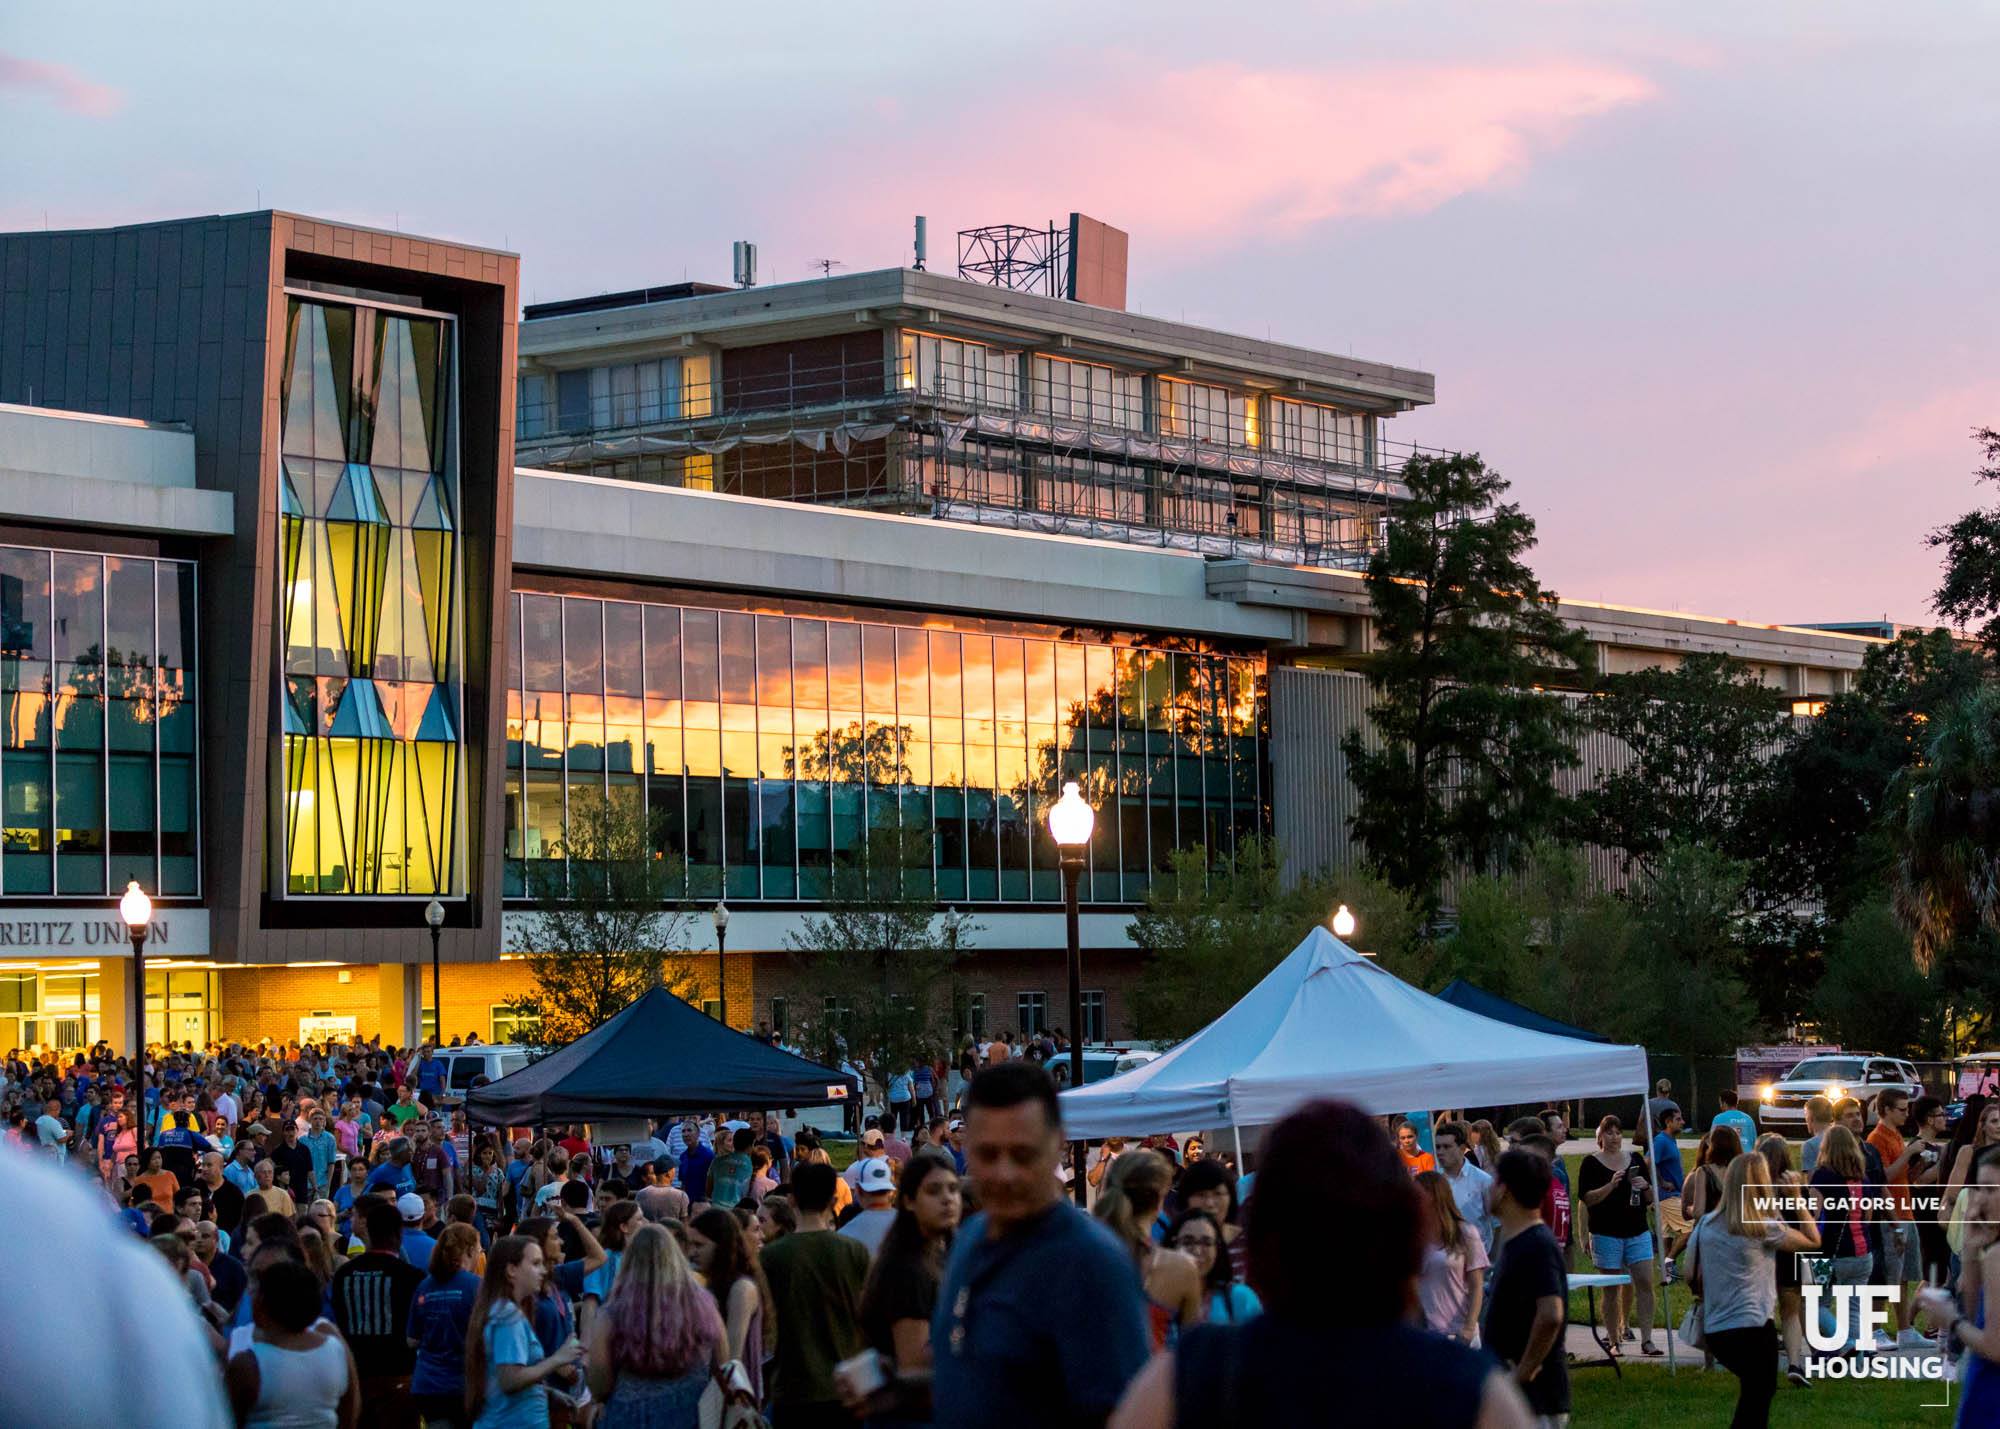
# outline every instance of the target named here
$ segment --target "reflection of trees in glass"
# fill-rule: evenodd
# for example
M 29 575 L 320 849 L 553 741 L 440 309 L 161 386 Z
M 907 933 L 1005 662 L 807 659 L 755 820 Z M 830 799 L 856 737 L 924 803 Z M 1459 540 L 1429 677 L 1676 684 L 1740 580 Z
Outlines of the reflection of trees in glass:
M 686 937 L 691 911 L 684 900 L 684 872 L 681 860 L 662 854 L 660 831 L 639 800 L 636 786 L 616 786 L 609 797 L 581 785 L 570 791 L 569 816 L 552 857 L 530 863 L 529 890 L 537 905 L 511 939 L 511 950 L 525 955 L 534 989 L 510 1006 L 515 1016 L 540 1019 L 540 1041 L 561 1046 L 601 1025 L 656 983 L 691 1001 L 698 983 L 687 952 Z
M 871 828 L 864 848 L 845 850 L 834 858 L 831 886 L 822 913 L 806 916 L 786 940 L 796 969 L 795 994 L 809 1014 L 799 1022 L 807 1054 L 834 1065 L 842 1055 L 861 1056 L 879 1087 L 918 1057 L 945 1050 L 950 1038 L 952 973 L 964 940 L 977 926 L 958 913 L 937 914 L 932 896 L 919 890 L 915 871 L 929 872 L 931 855 L 928 829 Z
M 783 746 L 783 776 L 802 780 L 865 784 L 881 787 L 911 784 L 913 776 L 903 756 L 914 735 L 910 726 L 867 721 L 865 725 L 857 721 L 836 729 L 816 730 L 806 744 Z
M 1072 701 L 1062 718 L 1057 741 L 1035 740 L 1025 778 L 1010 790 L 1018 808 L 1045 808 L 1059 796 L 1064 782 L 1078 782 L 1082 797 L 1101 813 L 1115 800 L 1143 801 L 1150 790 L 1175 789 L 1175 758 L 1228 760 L 1227 735 L 1250 736 L 1256 731 L 1258 703 L 1248 678 L 1232 696 L 1227 659 L 1180 654 L 1170 661 L 1162 651 L 1122 652 L 1137 655 L 1130 688 L 1099 687 L 1085 700 Z M 1199 791 L 1180 791 L 1182 802 L 1199 804 Z

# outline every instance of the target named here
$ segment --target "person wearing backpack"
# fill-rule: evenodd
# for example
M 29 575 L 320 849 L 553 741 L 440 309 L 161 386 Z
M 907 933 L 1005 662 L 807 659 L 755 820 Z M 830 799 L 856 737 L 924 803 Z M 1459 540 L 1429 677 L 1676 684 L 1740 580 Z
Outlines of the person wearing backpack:
M 915 1107 L 910 1123 L 906 1130 L 912 1131 L 932 1114 L 932 1106 L 937 1091 L 934 1067 L 928 1054 L 920 1054 L 913 1063 L 912 1072 Z

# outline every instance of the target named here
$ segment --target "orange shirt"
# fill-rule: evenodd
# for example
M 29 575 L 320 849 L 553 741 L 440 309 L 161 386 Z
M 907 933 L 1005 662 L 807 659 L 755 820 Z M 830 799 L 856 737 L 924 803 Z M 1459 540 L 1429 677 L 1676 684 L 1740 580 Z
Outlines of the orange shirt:
M 134 1185 L 146 1187 L 153 1201 L 163 1210 L 170 1210 L 179 1188 L 178 1177 L 172 1172 L 164 1169 L 158 1172 L 136 1177 Z
M 1399 1152 L 1411 1176 L 1427 1171 L 1435 1170 L 1435 1160 L 1431 1153 L 1420 1151 L 1414 1155 Z
M 1868 1135 L 1866 1140 L 1880 1152 L 1885 1169 L 1904 1154 L 1906 1142 L 1901 1133 L 1882 1122 L 1878 1122 Z M 1904 1221 L 1911 1220 L 1913 1200 L 1907 1168 L 1888 1174 L 1888 1181 L 1895 1200 L 1895 1219 Z

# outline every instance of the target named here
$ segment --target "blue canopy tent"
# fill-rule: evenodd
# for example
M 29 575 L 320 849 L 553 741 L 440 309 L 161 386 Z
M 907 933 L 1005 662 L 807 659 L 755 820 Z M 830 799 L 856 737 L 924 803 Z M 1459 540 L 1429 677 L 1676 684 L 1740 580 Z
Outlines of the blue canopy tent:
M 1436 995 L 1440 1000 L 1489 1018 L 1527 1029 L 1594 1043 L 1609 1044 L 1612 1039 L 1564 1023 L 1485 990 L 1463 979 L 1456 979 Z
M 655 987 L 594 1031 L 509 1075 L 469 1093 L 465 1104 L 469 1119 L 492 1125 L 538 1125 L 553 1121 L 663 1116 L 733 1107 L 782 1108 L 827 1105 L 858 1094 L 851 1078 L 723 1025 L 664 988 Z

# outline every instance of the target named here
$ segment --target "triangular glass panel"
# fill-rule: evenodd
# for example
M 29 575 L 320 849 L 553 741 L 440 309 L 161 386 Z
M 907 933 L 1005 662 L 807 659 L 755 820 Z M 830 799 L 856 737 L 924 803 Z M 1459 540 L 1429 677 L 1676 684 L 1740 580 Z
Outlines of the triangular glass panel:
M 447 686 L 441 685 L 432 688 L 429 701 L 415 735 L 416 741 L 454 743 L 457 737 Z
M 341 469 L 340 477 L 326 510 L 327 520 L 385 525 L 390 523 L 370 468 L 359 463 L 348 463 Z
M 434 477 L 426 485 L 410 524 L 420 529 L 453 530 L 454 526 L 442 477 Z
M 329 733 L 334 738 L 392 739 L 394 732 L 373 680 L 349 679 L 332 718 Z
M 308 472 L 294 473 L 291 461 L 281 462 L 280 485 L 280 500 L 281 514 L 288 518 L 303 518 L 310 514 L 297 494 L 300 487 L 311 490 L 311 478 Z

